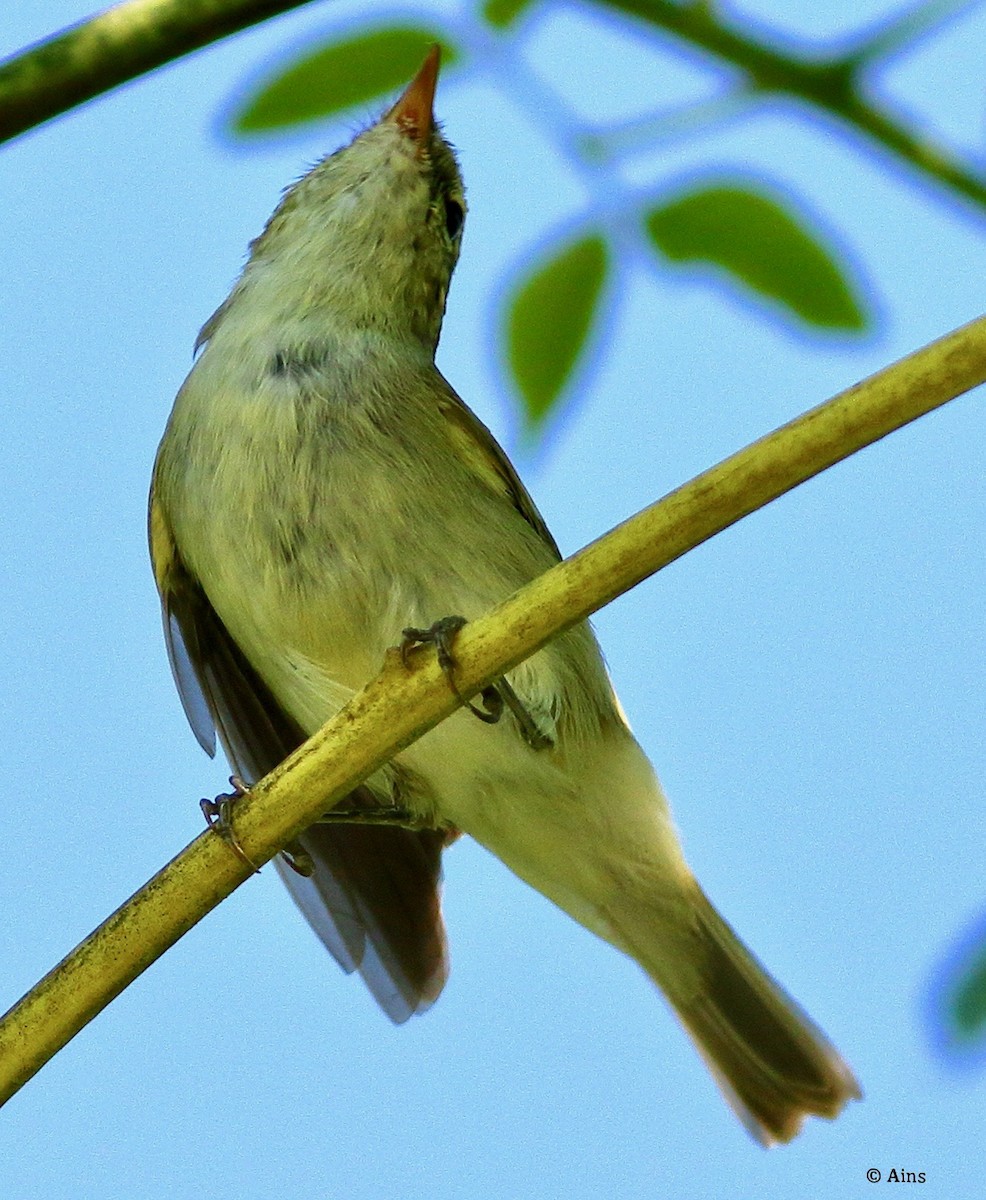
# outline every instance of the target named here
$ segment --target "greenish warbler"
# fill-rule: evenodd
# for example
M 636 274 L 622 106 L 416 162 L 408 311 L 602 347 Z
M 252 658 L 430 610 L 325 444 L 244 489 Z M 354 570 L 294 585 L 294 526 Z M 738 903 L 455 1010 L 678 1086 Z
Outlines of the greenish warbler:
M 434 360 L 450 279 L 460 249 L 465 203 L 457 161 L 431 115 L 439 57 L 436 47 L 400 99 L 381 119 L 290 187 L 257 240 L 237 284 L 197 338 L 198 358 L 175 403 L 156 461 L 150 506 L 150 543 L 173 670 L 187 715 L 202 747 L 214 754 L 216 731 L 235 770 L 248 783 L 262 777 L 337 711 L 373 675 L 407 626 L 428 626 L 449 615 L 475 618 L 559 560 L 557 545 L 502 449 L 437 370 Z M 590 626 L 582 623 L 515 668 L 487 700 L 507 700 L 498 723 L 483 723 L 464 707 L 401 754 L 291 848 L 307 876 L 278 859 L 280 874 L 316 932 L 344 970 L 358 970 L 386 1014 L 397 1023 L 430 1006 L 442 989 L 449 967 L 439 894 L 441 852 L 460 832 L 470 835 L 581 924 L 636 960 L 665 994 L 739 1116 L 763 1143 L 789 1140 L 809 1113 L 832 1118 L 859 1092 L 851 1071 L 821 1033 L 761 968 L 706 898 L 686 864 L 655 774 L 624 720 Z

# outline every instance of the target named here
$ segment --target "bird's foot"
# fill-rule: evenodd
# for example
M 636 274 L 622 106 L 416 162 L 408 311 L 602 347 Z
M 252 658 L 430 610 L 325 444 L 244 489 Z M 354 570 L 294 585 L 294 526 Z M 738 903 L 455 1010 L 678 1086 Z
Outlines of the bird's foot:
M 234 790 L 230 793 L 223 793 L 212 799 L 206 798 L 200 799 L 200 807 L 208 827 L 220 836 L 247 867 L 254 873 L 260 874 L 260 870 L 246 853 L 236 837 L 232 823 L 232 814 L 235 803 L 249 792 L 249 786 L 239 777 L 233 774 L 229 781 Z
M 472 714 L 485 723 L 496 724 L 501 719 L 505 706 L 514 715 L 523 738 L 533 749 L 542 750 L 553 745 L 552 739 L 542 732 L 504 676 L 482 690 L 480 697 L 485 708 L 482 709 L 462 696 L 454 679 L 455 661 L 452 646 L 456 635 L 467 623 L 463 616 L 451 615 L 437 621 L 426 629 L 409 627 L 402 631 L 401 657 L 406 666 L 408 651 L 415 645 L 430 644 L 435 646 L 438 662 L 454 695 Z
M 452 646 L 455 636 L 467 623 L 463 616 L 451 615 L 439 620 L 426 629 L 407 627 L 402 632 L 401 655 L 403 663 L 407 666 L 407 653 L 413 646 L 429 644 L 435 647 L 438 663 L 454 696 L 479 719 L 487 724 L 495 724 L 500 720 L 504 706 L 503 701 L 492 685 L 483 690 L 480 697 L 487 707 L 484 711 L 462 696 L 454 679 L 455 661 Z

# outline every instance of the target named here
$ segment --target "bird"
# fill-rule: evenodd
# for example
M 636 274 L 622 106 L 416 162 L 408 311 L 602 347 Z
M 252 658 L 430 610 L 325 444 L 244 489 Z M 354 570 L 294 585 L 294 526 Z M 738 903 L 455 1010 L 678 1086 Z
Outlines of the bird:
M 263 777 L 338 711 L 377 672 L 389 647 L 433 640 L 453 681 L 455 631 L 561 560 L 558 546 L 503 449 L 438 370 L 434 359 L 465 222 L 466 200 L 457 158 L 433 113 L 440 55 L 435 46 L 398 100 L 347 145 L 324 158 L 284 192 L 230 293 L 197 336 L 193 366 L 177 397 L 155 460 L 149 507 L 149 541 L 172 671 L 191 729 L 209 755 L 219 741 L 244 787 Z M 656 773 L 627 725 L 590 624 L 582 622 L 554 640 L 378 770 L 277 859 L 277 870 L 317 935 L 344 970 L 359 973 L 385 1014 L 397 1024 L 433 1005 L 447 980 L 449 957 L 440 896 L 442 854 L 462 834 L 474 839 L 581 925 L 636 961 L 661 990 L 748 1132 L 766 1145 L 791 1140 L 809 1115 L 833 1119 L 861 1089 L 843 1057 L 751 954 L 708 899 L 688 866 Z

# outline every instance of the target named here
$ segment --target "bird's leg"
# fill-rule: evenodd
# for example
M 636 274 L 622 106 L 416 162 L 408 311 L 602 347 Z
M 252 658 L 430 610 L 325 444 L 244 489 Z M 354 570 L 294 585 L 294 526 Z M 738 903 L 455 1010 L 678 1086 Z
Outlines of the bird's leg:
M 319 825 L 336 823 L 401 827 L 411 829 L 420 829 L 426 827 L 412 809 L 403 801 L 406 773 L 391 763 L 388 773 L 390 780 L 388 786 L 382 794 L 364 783 L 343 798 L 341 802 L 323 814 L 318 820 Z
M 311 856 L 297 840 L 290 843 L 282 849 L 281 856 L 290 868 L 298 874 L 307 878 L 314 874 L 315 866 Z
M 409 809 L 394 805 L 382 805 L 376 808 L 348 808 L 336 807 L 323 814 L 318 821 L 318 825 L 335 823 L 374 825 L 394 825 L 406 828 L 421 828 L 420 821 Z
M 510 710 L 516 720 L 522 737 L 533 750 L 543 750 L 551 748 L 554 744 L 553 739 L 540 729 L 506 677 L 500 677 L 493 686 L 497 691 L 502 701 Z
M 218 834 L 253 873 L 260 873 L 259 869 L 245 852 L 235 835 L 232 824 L 232 812 L 236 801 L 247 794 L 249 787 L 239 776 L 231 775 L 229 781 L 234 790 L 230 793 L 223 793 L 212 799 L 204 798 L 200 800 L 200 807 L 208 827 Z
M 431 644 L 435 646 L 438 662 L 454 695 L 472 714 L 485 723 L 496 724 L 501 719 L 505 705 L 509 709 L 517 721 L 522 737 L 533 749 L 540 750 L 552 746 L 552 740 L 540 730 L 506 678 L 502 677 L 482 690 L 480 697 L 486 709 L 481 709 L 461 695 L 454 678 L 455 662 L 452 646 L 455 636 L 467 622 L 463 616 L 451 615 L 437 621 L 427 629 L 405 628 L 402 632 L 401 656 L 406 666 L 408 649 L 418 644 Z

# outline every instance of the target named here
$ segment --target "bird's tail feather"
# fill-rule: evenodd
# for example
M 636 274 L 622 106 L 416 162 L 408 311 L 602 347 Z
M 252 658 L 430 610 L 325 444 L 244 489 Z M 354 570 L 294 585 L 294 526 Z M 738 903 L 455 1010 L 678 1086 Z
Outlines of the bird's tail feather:
M 653 954 L 626 927 L 621 931 L 633 953 L 663 991 L 702 1055 L 726 1098 L 751 1134 L 765 1145 L 792 1140 L 807 1115 L 836 1118 L 848 1100 L 861 1098 L 859 1086 L 849 1067 L 821 1031 L 754 958 L 695 883 L 685 940 L 695 971 L 668 977 L 667 944 L 653 925 L 651 939 L 661 939 Z M 681 988 L 681 978 L 691 975 L 692 985 Z

